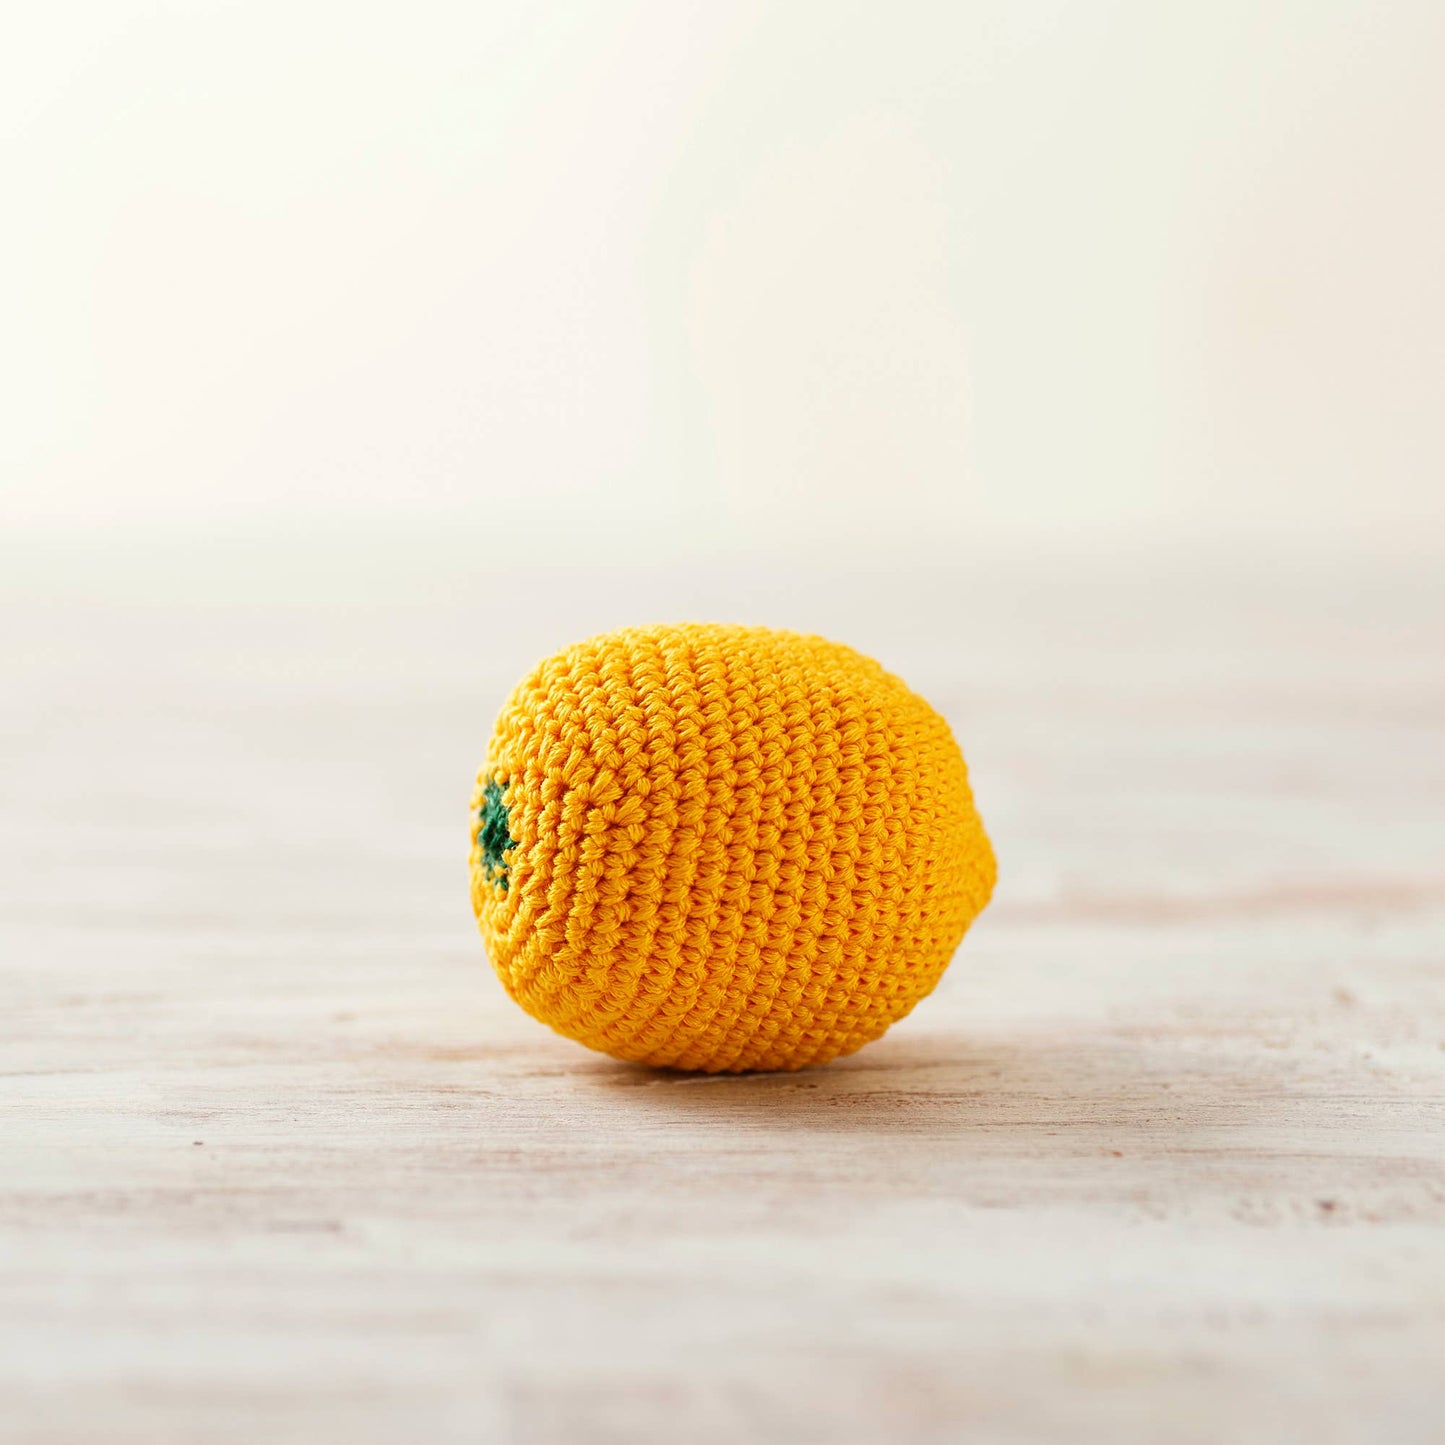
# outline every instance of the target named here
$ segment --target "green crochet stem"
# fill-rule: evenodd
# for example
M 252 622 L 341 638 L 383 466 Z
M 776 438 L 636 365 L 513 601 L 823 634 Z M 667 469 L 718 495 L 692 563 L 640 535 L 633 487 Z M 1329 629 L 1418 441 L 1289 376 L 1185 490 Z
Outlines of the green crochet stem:
M 503 799 L 504 779 L 489 779 L 484 786 L 484 801 L 479 813 L 480 823 L 477 838 L 482 851 L 484 875 L 489 882 L 499 883 L 504 892 L 509 888 L 509 867 L 504 857 L 505 850 L 516 847 L 516 842 L 509 834 L 509 814 Z

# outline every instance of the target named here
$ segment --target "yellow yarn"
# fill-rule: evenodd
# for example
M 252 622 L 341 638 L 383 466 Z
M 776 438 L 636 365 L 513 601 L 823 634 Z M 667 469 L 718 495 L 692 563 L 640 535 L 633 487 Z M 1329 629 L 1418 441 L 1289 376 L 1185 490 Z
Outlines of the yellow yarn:
M 995 885 L 995 858 L 972 801 L 965 763 L 944 719 L 876 661 L 819 637 L 733 626 L 683 625 L 623 630 L 589 640 L 544 661 L 514 690 L 499 719 L 473 801 L 472 901 L 491 960 L 508 993 L 526 1010 L 569 1038 L 620 1058 L 707 1072 L 797 1068 L 848 1054 L 880 1035 L 931 990 Z

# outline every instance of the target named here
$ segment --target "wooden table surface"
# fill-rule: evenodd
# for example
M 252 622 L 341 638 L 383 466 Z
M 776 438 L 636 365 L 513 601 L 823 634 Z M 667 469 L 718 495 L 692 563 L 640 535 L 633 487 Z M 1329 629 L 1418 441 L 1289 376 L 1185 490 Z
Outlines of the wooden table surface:
M 171 592 L 138 567 L 123 586 L 9 596 L 1 812 L 0 1437 L 18 1442 L 911 1441 L 1440 1441 L 1445 1434 L 1445 596 L 1428 568 L 919 569 L 884 579 L 767 568 L 432 578 L 292 589 L 242 567 L 201 589 L 196 561 Z M 504 999 L 467 912 L 465 853 L 470 782 L 505 687 L 543 650 L 620 622 L 705 615 L 817 628 L 877 653 L 946 711 L 962 741 L 1001 861 L 1001 888 L 936 994 L 885 1039 L 835 1066 L 791 1076 L 688 1078 L 615 1063 L 551 1035 Z

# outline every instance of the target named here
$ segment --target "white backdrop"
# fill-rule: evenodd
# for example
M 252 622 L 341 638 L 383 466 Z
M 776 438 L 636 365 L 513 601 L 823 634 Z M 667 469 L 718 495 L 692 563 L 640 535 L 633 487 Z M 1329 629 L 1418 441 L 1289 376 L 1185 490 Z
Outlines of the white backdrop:
M 97 527 L 107 550 L 146 537 L 406 536 L 412 544 L 531 560 L 780 551 L 800 559 L 1225 545 L 1431 553 L 1442 546 L 1445 202 L 1438 157 L 1445 126 L 1445 5 L 1417 3 L 947 3 L 359 4 L 111 0 L 26 6 L 7 18 L 0 81 L 4 520 L 12 562 L 67 556 Z

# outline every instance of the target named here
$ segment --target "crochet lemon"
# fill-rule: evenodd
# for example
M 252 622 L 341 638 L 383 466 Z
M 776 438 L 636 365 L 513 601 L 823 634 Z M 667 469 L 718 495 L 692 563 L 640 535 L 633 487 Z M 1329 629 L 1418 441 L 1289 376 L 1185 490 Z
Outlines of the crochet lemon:
M 972 800 L 965 763 L 945 721 L 904 683 L 858 652 L 813 636 L 736 626 L 684 625 L 621 630 L 574 646 L 543 662 L 517 686 L 501 713 L 473 799 L 471 898 L 492 963 L 507 991 L 523 1008 L 567 1037 L 622 1059 L 708 1072 L 799 1068 L 850 1053 L 879 1036 L 932 989 L 995 885 L 995 858 Z

